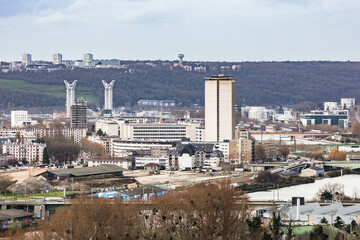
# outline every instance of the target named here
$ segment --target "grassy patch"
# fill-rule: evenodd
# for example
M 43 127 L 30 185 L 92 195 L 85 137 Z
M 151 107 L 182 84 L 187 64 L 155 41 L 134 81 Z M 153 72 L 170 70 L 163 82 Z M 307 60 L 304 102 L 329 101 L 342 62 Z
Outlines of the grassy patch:
M 20 80 L 8 80 L 0 79 L 0 87 L 8 88 L 17 89 L 33 92 L 45 94 L 58 97 L 65 97 L 66 95 L 66 90 L 65 85 L 59 85 L 35 84 Z M 90 101 L 96 102 L 96 98 L 89 87 L 77 87 L 76 90 L 76 97 L 82 97 L 87 100 Z

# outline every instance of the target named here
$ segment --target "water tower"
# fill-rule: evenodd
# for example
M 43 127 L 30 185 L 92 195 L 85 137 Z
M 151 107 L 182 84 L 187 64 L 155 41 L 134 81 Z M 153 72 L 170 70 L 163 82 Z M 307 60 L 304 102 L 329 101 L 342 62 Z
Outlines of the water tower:
M 179 64 L 183 64 L 183 62 L 184 54 L 178 54 L 179 62 Z

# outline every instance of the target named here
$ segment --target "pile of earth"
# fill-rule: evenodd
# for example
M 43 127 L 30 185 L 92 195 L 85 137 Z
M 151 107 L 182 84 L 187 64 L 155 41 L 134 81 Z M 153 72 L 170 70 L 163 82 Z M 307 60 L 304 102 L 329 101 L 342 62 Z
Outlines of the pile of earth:
M 40 193 L 46 190 L 48 185 L 48 190 L 53 190 L 53 187 L 42 177 L 34 177 L 32 178 L 26 179 L 22 181 L 18 182 L 15 183 L 8 187 L 8 190 L 18 195 L 33 194 Z

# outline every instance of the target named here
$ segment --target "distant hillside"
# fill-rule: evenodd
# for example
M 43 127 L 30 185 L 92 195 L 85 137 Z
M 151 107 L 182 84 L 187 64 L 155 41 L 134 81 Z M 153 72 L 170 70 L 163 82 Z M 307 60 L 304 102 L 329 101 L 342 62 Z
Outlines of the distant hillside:
M 200 63 L 209 69 L 206 73 L 187 72 L 178 67 L 171 70 L 168 62 L 154 62 L 156 66 L 147 66 L 142 62 L 130 62 L 127 69 L 80 69 L 49 72 L 45 71 L 31 72 L 27 71 L 19 72 L 0 73 L 0 90 L 1 108 L 22 106 L 26 107 L 43 106 L 65 106 L 65 92 L 64 79 L 71 81 L 76 78 L 78 82 L 76 90 L 77 97 L 83 96 L 94 106 L 103 106 L 103 88 L 101 80 L 116 80 L 114 88 L 114 105 L 134 104 L 140 99 L 173 99 L 184 105 L 188 105 L 196 103 L 203 104 L 204 98 L 204 77 L 208 75 L 216 75 L 220 73 L 236 76 L 236 104 L 242 104 L 244 98 L 247 105 L 288 105 L 308 101 L 320 102 L 327 101 L 339 101 L 339 97 L 353 97 L 357 98 L 360 91 L 360 63 L 356 62 L 258 62 L 230 63 L 210 62 Z M 219 66 L 230 66 L 234 64 L 241 65 L 239 71 L 223 70 Z M 186 63 L 193 66 L 193 63 Z

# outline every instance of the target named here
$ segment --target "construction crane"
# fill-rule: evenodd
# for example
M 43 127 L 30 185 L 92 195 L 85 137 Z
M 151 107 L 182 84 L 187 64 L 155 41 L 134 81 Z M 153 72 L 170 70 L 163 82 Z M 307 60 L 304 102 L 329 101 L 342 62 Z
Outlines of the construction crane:
M 162 117 L 163 109 L 161 105 L 161 110 L 159 122 L 160 123 L 164 122 L 163 121 Z
M 156 110 L 155 123 L 158 123 L 158 107 L 157 105 Z

